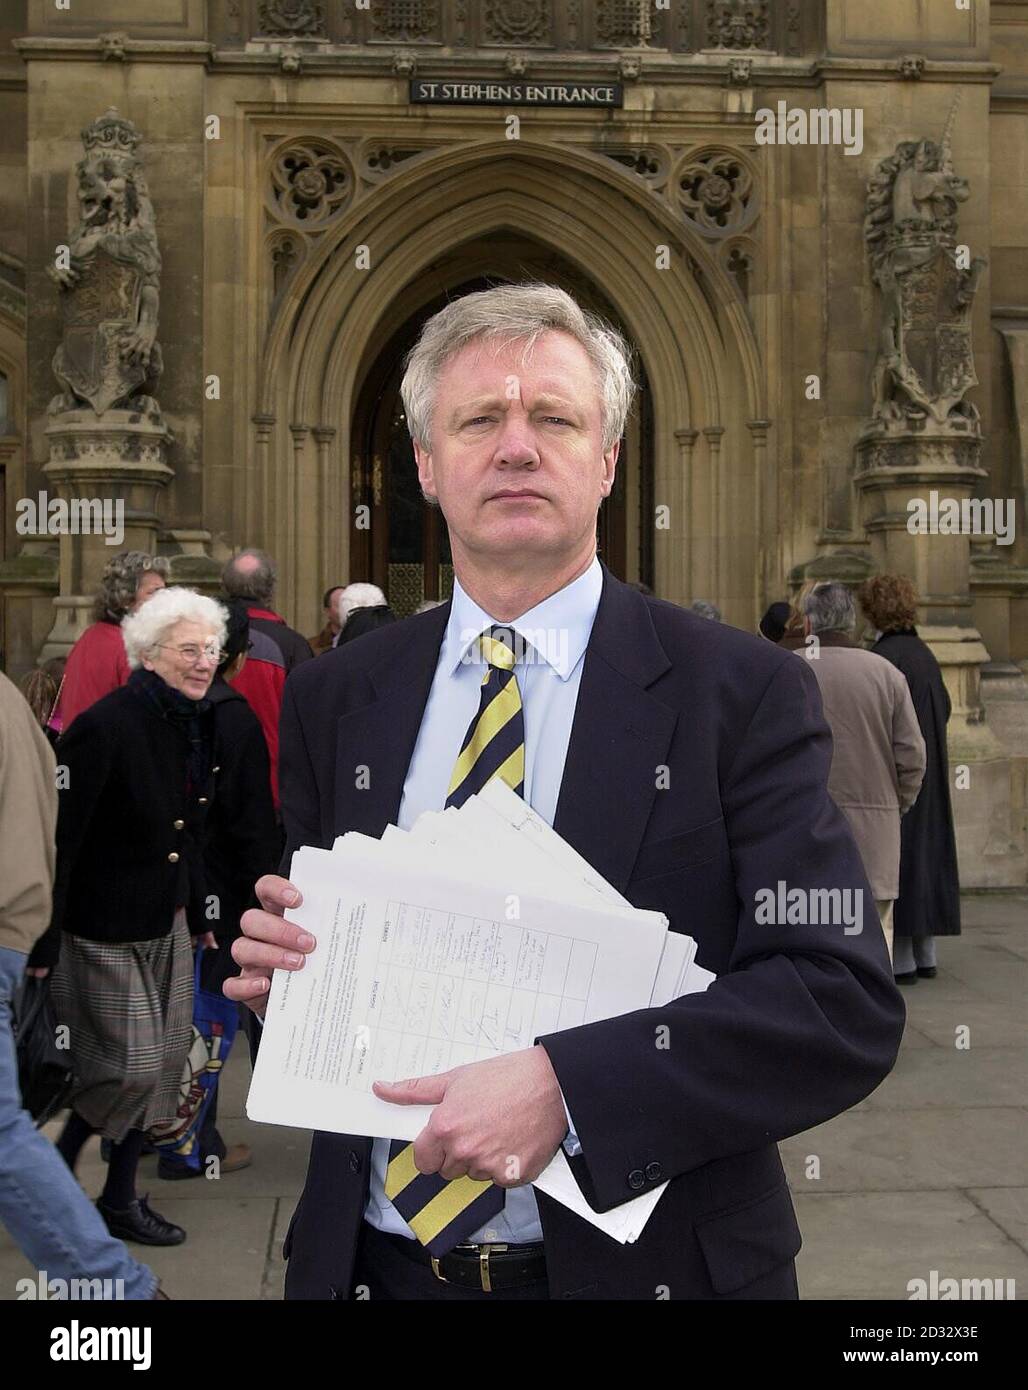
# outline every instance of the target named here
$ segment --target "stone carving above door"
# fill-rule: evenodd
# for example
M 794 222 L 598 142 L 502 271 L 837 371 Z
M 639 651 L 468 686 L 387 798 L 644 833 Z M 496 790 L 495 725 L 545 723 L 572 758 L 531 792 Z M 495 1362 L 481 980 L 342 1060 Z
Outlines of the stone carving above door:
M 483 40 L 486 44 L 539 46 L 552 43 L 552 12 L 548 0 L 486 0 L 483 17 L 484 23 Z
M 744 49 L 766 49 L 769 45 L 769 35 L 770 23 L 767 0 L 707 0 L 707 47 L 737 50 Z
M 741 231 L 750 226 L 759 212 L 754 177 L 748 163 L 738 152 L 723 148 L 710 148 L 690 153 L 674 170 L 673 183 L 679 209 L 687 221 L 706 238 L 719 239 Z
M 308 138 L 289 142 L 275 153 L 270 166 L 269 190 L 270 210 L 277 221 L 285 222 L 307 231 L 319 231 L 332 224 L 345 210 L 353 196 L 354 178 L 350 161 L 335 143 L 324 139 Z
M 789 0 L 676 0 L 660 6 L 653 0 L 371 0 L 365 7 L 347 0 L 246 0 L 245 33 L 262 48 L 270 41 L 318 41 L 320 62 L 329 54 L 345 67 L 349 57 L 359 57 L 363 72 L 372 53 L 387 62 L 394 56 L 382 46 L 409 45 L 421 54 L 437 50 L 496 59 L 504 49 L 556 51 L 575 66 L 580 55 L 603 53 L 614 62 L 625 53 L 645 58 L 646 53 L 783 53 L 800 56 L 816 38 L 816 6 Z M 220 33 L 234 38 L 242 25 L 226 25 Z
M 258 7 L 258 20 L 260 33 L 266 35 L 283 35 L 309 37 L 326 37 L 322 5 L 311 0 L 260 0 Z

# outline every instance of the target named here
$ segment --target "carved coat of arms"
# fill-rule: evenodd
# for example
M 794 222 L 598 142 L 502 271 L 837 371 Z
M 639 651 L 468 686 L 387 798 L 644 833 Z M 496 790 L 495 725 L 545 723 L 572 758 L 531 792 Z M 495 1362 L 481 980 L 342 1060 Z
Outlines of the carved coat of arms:
M 971 305 L 985 261 L 979 257 L 963 264 L 956 236 L 956 209 L 969 195 L 968 182 L 953 171 L 950 145 L 955 103 L 940 144 L 928 139 L 901 143 L 893 154 L 879 163 L 868 186 L 865 234 L 870 253 L 872 277 L 882 293 L 883 309 L 873 380 L 873 415 L 875 420 L 913 423 L 929 419 L 938 425 L 966 429 L 979 413 L 963 396 L 977 381 L 972 348 Z

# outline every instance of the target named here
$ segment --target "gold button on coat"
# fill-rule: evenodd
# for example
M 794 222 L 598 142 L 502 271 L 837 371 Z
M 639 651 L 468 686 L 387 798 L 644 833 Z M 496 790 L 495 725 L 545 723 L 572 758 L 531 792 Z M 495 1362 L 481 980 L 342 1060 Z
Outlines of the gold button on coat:
M 173 823 L 173 829 L 180 830 L 184 828 L 184 820 L 180 819 L 176 819 Z
M 170 852 L 167 857 L 170 863 L 177 863 L 180 857 L 177 852 Z

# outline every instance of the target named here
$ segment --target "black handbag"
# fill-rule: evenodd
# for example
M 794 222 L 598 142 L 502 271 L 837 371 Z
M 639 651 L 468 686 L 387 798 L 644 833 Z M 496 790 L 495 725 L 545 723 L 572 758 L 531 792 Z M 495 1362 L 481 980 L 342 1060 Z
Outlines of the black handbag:
M 49 979 L 26 975 L 13 1000 L 13 1027 L 16 1043 L 19 1083 L 23 1104 L 39 1128 L 65 1105 L 74 1087 L 74 1073 L 69 1051 L 58 1046 L 57 1021 L 49 989 Z

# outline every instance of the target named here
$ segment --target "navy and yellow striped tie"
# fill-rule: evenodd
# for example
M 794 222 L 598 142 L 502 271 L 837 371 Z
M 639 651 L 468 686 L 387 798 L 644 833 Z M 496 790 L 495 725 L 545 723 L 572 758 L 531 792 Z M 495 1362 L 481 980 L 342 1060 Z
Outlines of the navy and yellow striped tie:
M 479 708 L 466 735 L 451 778 L 445 807 L 458 807 L 497 776 L 523 796 L 525 759 L 523 710 L 516 676 L 517 640 L 511 629 L 495 626 L 478 638 L 478 647 L 487 664 L 481 687 Z M 421 1174 L 414 1163 L 414 1144 L 401 1139 L 391 1143 L 384 1191 L 424 1247 L 438 1259 L 504 1208 L 505 1190 L 490 1182 L 464 1177 L 449 1181 L 436 1174 Z

